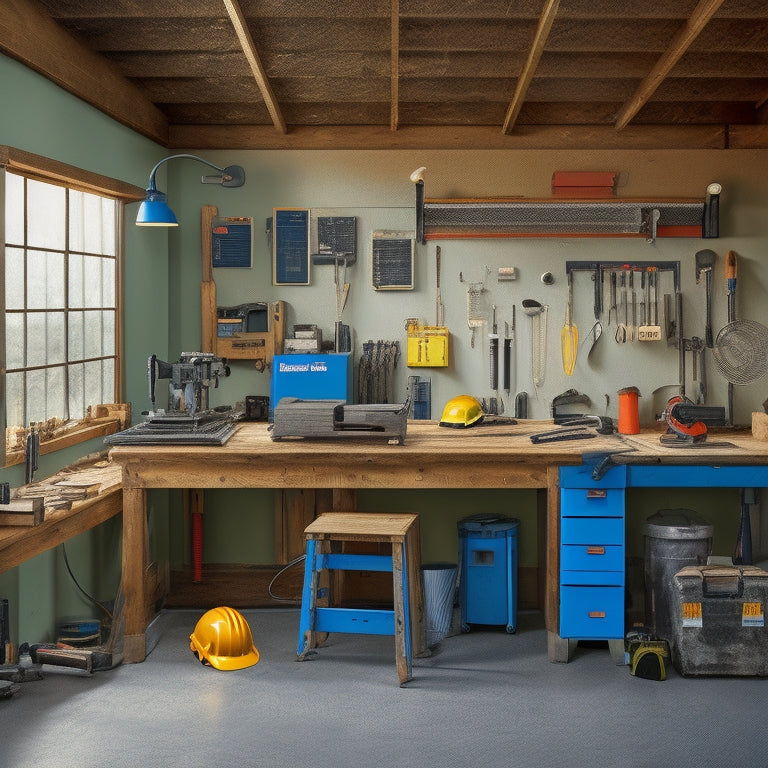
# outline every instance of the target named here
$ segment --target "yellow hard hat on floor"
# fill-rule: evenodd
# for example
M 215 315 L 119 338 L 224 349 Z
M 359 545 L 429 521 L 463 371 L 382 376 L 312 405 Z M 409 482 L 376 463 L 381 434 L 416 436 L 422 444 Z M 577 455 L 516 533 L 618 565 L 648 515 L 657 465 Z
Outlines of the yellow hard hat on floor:
M 240 612 L 228 607 L 218 607 L 208 611 L 200 618 L 190 638 L 190 648 L 201 662 L 220 670 L 233 670 L 242 669 L 256 664 L 259 660 L 259 653 L 254 644 L 248 622 Z

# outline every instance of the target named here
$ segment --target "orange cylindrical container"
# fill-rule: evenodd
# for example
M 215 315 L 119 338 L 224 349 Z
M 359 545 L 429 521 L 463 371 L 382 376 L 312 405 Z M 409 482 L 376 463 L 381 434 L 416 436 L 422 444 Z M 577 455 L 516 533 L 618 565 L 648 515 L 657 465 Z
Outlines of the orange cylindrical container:
M 627 387 L 618 391 L 618 432 L 622 434 L 638 434 L 640 431 L 639 416 L 639 407 L 638 403 L 639 391 L 636 387 Z

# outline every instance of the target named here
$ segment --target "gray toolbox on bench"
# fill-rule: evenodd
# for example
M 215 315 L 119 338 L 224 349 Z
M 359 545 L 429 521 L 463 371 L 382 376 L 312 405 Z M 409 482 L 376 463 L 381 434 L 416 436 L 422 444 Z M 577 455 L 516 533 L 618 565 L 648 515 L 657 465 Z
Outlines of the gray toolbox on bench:
M 677 671 L 685 676 L 768 676 L 768 629 L 765 622 L 766 603 L 768 599 L 768 572 L 754 566 L 705 565 L 684 567 L 674 575 L 670 607 L 672 623 L 672 660 Z

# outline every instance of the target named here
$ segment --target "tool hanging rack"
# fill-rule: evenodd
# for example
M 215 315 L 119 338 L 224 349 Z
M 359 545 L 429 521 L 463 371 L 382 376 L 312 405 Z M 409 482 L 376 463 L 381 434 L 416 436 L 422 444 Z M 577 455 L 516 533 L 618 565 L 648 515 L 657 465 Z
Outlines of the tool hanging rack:
M 566 261 L 566 276 L 575 271 L 583 271 L 598 275 L 602 284 L 604 274 L 614 272 L 618 273 L 631 271 L 638 273 L 652 271 L 657 272 L 672 272 L 675 292 L 680 289 L 680 261 L 659 261 L 631 260 L 629 261 Z
M 711 238 L 719 236 L 719 195 L 707 194 L 706 198 L 657 199 L 616 199 L 482 198 L 426 199 L 424 195 L 424 181 L 416 182 L 416 213 L 417 241 L 425 245 L 428 240 L 541 237 L 642 237 L 653 243 L 657 237 L 680 237 Z

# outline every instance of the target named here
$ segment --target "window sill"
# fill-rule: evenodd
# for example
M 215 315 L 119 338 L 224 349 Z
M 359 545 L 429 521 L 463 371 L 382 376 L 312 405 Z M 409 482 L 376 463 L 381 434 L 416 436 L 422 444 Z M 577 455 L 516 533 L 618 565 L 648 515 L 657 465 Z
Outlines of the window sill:
M 123 404 L 107 404 L 96 406 L 94 410 L 94 415 L 88 416 L 84 419 L 64 426 L 57 431 L 52 437 L 40 440 L 40 454 L 43 455 L 81 443 L 88 440 L 113 434 L 128 427 L 131 421 L 130 403 Z M 5 466 L 8 467 L 25 462 L 25 449 L 7 450 L 5 458 Z

